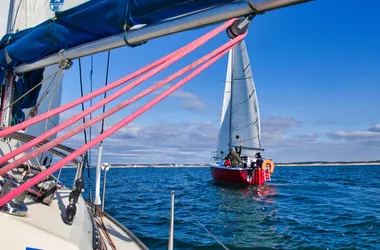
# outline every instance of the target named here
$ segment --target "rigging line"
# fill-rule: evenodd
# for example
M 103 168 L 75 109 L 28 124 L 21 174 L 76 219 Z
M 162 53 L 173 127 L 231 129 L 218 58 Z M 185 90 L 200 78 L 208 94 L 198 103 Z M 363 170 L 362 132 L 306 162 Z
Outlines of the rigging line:
M 98 223 L 99 225 L 99 221 L 95 218 L 92 219 L 94 220 L 92 220 L 95 225 L 96 223 L 95 230 L 97 231 L 98 235 L 99 236 L 95 238 L 98 238 L 100 247 L 99 249 L 104 250 L 108 250 L 108 248 L 105 242 L 105 238 L 104 240 L 103 238 L 100 231 L 101 229 L 100 230 Z M 91 211 L 91 213 L 93 216 L 94 217 L 94 215 Z M 95 212 L 96 214 L 96 211 Z
M 88 149 L 93 147 L 106 138 L 109 137 L 130 123 L 174 92 L 184 85 L 189 81 L 214 63 L 229 51 L 233 47 L 245 37 L 246 33 L 231 40 L 221 47 L 224 47 L 223 51 L 218 54 L 213 58 L 206 62 L 198 68 L 161 94 L 146 104 L 130 115 L 126 117 L 103 133 L 79 148 L 44 171 L 33 177 L 15 189 L 14 189 L 0 198 L 0 207 L 25 191 L 30 187 L 40 182 L 44 179 L 64 166 L 69 162 L 86 152 Z M 58 141 L 65 138 L 62 136 L 43 146 L 23 157 L 1 168 L 0 173 L 3 174 L 16 166 L 20 162 L 28 158 L 41 153 L 53 144 Z M 74 129 L 64 136 L 70 136 L 70 133 L 73 134 Z M 39 139 L 45 135 L 48 133 L 44 133 Z M 6 155 L 11 156 L 12 152 Z M 4 155 L 0 160 L 4 159 Z
M 177 200 L 183 207 L 193 218 L 198 224 L 200 226 L 214 239 L 217 243 L 221 245 L 224 249 L 229 250 L 229 248 L 228 248 L 211 233 L 197 218 L 197 217 L 192 214 L 188 208 L 187 210 L 187 208 L 177 197 Z
M 50 82 L 48 86 L 44 91 L 40 98 L 40 99 L 37 103 L 39 106 L 40 104 L 47 95 L 51 89 L 53 85 L 53 83 L 55 79 L 56 78 L 58 73 L 56 74 L 55 74 L 53 78 Z M 60 73 L 59 77 L 61 77 L 64 71 L 63 69 Z
M 111 236 L 110 236 L 106 226 L 105 225 L 103 218 L 103 212 L 101 211 L 99 211 L 100 210 L 99 207 L 97 207 L 99 215 L 100 221 L 101 221 L 101 225 L 105 234 L 106 237 L 113 250 L 117 250 L 117 249 L 113 241 Z
M 60 68 L 58 69 L 54 72 L 45 78 L 39 83 L 33 87 L 21 96 L 6 107 L 2 110 L 1 111 L 0 113 L 4 112 L 4 111 L 12 106 L 23 98 L 27 95 L 29 94 L 35 89 L 43 83 L 48 79 L 54 75 L 55 75 L 62 69 Z
M 167 61 L 159 65 L 148 73 L 140 77 L 136 80 L 120 89 L 115 93 L 91 107 L 73 117 L 54 128 L 36 138 L 13 151 L 7 154 L 0 158 L 0 163 L 3 163 L 17 155 L 20 154 L 42 140 L 46 139 L 71 125 L 85 116 L 96 110 L 101 108 L 104 104 L 109 102 L 115 99 L 131 89 L 136 86 L 145 81 L 151 77 L 169 66 L 184 56 L 197 48 L 198 44 L 194 44 L 189 47 L 187 47 L 177 55 L 174 56 Z M 0 173 L 2 172 L 4 168 L 0 169 Z M 1 134 L 4 130 L 0 131 L 0 135 Z M 43 116 L 45 113 L 39 116 Z M 91 125 L 85 126 L 87 127 Z M 10 128 L 14 128 L 14 126 Z
M 177 78 L 198 66 L 205 63 L 185 78 L 186 79 L 190 79 L 197 75 L 201 71 L 202 71 L 218 59 L 224 54 L 228 52 L 229 48 L 233 46 L 236 41 L 231 41 L 227 43 L 192 63 L 161 81 L 141 92 L 132 98 L 127 100 L 113 108 L 80 126 L 57 138 L 29 154 L 22 157 L 0 169 L 0 174 L 7 169 L 12 168 L 18 164 L 29 159 L 35 155 L 40 154 L 45 150 L 47 150 L 61 142 L 68 139 L 77 134 L 85 128 L 92 126 L 103 119 L 133 103 Z M 45 133 L 38 138 L 36 138 L 19 148 L 7 154 L 0 159 L 0 162 L 4 162 L 13 157 L 13 155 L 17 155 L 27 150 L 29 146 L 41 140 L 41 136 L 46 137 L 56 133 L 62 129 L 60 127 L 71 120 L 69 120 L 55 128 Z M 184 81 L 184 79 L 176 84 L 181 85 L 185 84 L 188 80 Z M 103 137 L 99 142 L 103 141 L 107 137 Z M 100 106 L 100 103 L 96 104 Z M 103 135 L 101 134 L 97 138 Z
M 50 82 L 47 88 L 46 88 L 41 96 L 34 106 L 32 107 L 28 113 L 27 118 L 26 116 L 26 120 L 30 118 L 28 117 L 32 115 L 30 114 L 35 110 L 33 110 L 35 107 L 38 111 L 38 108 L 40 104 L 45 97 L 46 96 L 45 94 L 52 85 L 52 84 L 54 81 L 58 73 L 58 72 L 54 74 L 53 78 Z M 37 112 L 36 113 L 37 115 Z
M 48 109 L 48 112 L 51 108 L 52 103 L 55 98 L 54 99 L 56 91 L 57 90 L 59 86 L 64 73 L 64 69 L 60 74 L 56 82 L 56 84 L 50 99 L 48 107 L 47 111 Z M 48 129 L 48 126 L 49 120 L 55 127 L 56 125 L 50 118 L 46 120 L 45 127 L 45 131 L 49 130 Z M 55 79 L 51 80 L 54 81 L 54 80 Z
M 35 106 L 37 106 L 38 107 L 41 103 L 45 97 L 46 97 L 49 92 L 53 82 L 54 82 L 54 81 L 56 77 L 56 75 L 55 75 L 49 84 L 47 88 L 46 88 L 37 102 Z
M 108 245 L 112 247 L 111 244 L 110 240 L 107 237 L 105 230 L 102 226 L 102 222 L 97 218 L 101 216 L 99 216 L 94 219 L 95 223 L 96 222 L 99 232 L 100 237 L 103 238 L 103 243 L 107 243 Z M 103 250 L 108 250 L 107 246 L 105 244 L 105 249 L 99 248 Z M 114 250 L 114 248 L 111 249 Z
M 0 163 L 3 163 L 17 155 L 25 151 L 34 145 L 46 139 L 71 125 L 85 116 L 100 108 L 105 104 L 119 97 L 125 93 L 163 70 L 186 55 L 190 53 L 219 33 L 227 27 L 232 22 L 230 21 L 223 25 L 222 25 L 203 36 L 199 39 L 194 40 L 195 43 L 192 42 L 175 52 L 175 54 L 169 54 L 170 58 L 166 61 L 160 63 L 160 59 L 153 64 L 156 68 L 149 69 L 152 64 L 142 69 L 150 71 L 124 87 L 105 99 L 99 102 L 92 107 L 83 112 L 80 113 L 52 129 L 44 133 L 38 137 L 18 148 L 0 158 Z M 166 91 L 166 95 L 161 95 L 153 101 L 151 101 L 149 105 L 145 105 L 146 110 L 137 112 L 138 116 L 155 105 L 160 101 L 179 87 L 173 87 L 176 86 L 181 86 L 186 83 L 222 56 L 219 54 L 201 66 L 189 75 L 170 88 L 170 91 Z M 60 113 L 68 109 L 68 106 L 76 101 L 63 106 L 67 109 L 59 107 L 51 111 L 44 113 L 39 116 L 29 120 L 27 127 L 33 124 L 31 120 L 47 119 L 47 113 L 54 113 L 53 111 Z M 236 43 L 236 40 L 231 40 L 213 52 L 224 50 L 223 53 L 227 53 L 224 49 L 233 47 Z M 18 130 L 25 122 L 0 131 L 0 137 L 4 131 L 11 131 Z M 103 114 L 91 120 L 92 124 L 99 121 L 104 117 L 108 117 Z M 117 81 L 110 85 L 123 81 L 128 77 L 132 78 L 133 74 L 132 74 Z M 101 134 L 96 138 L 102 137 L 102 139 L 96 142 L 98 143 L 109 136 L 102 136 L 105 134 Z M 121 109 L 119 104 L 112 112 L 116 112 Z M 119 127 L 120 123 L 110 128 L 112 134 L 115 127 Z M 17 163 L 12 162 L 6 166 L 10 168 Z M 6 167 L 0 168 L 0 175 L 5 171 Z M 91 142 L 91 146 L 86 149 L 83 153 L 87 152 L 89 148 L 94 146 Z M 123 120 L 124 121 L 131 119 L 131 115 Z M 79 128 L 79 127 L 69 132 L 76 134 L 75 130 Z M 39 148 L 38 151 L 42 153 L 43 148 Z M 109 85 L 100 89 L 107 89 Z M 64 136 L 71 136 L 67 132 Z M 91 125 L 86 123 L 86 128 Z M 134 102 L 133 98 L 127 101 L 131 101 Z M 88 96 L 93 99 L 90 93 Z M 142 97 L 135 96 L 134 98 L 140 98 Z M 129 105 L 127 102 L 122 105 Z M 36 154 L 36 151 L 35 151 L 30 154 Z M 103 133 L 109 133 L 109 130 Z M 25 158 L 30 156 L 28 155 L 23 157 Z M 243 38 L 239 37 L 239 41 Z M 205 57 L 209 57 L 211 53 Z M 197 59 L 199 63 L 201 59 Z M 173 80 L 168 78 L 165 80 Z M 100 120 L 93 121 L 98 118 Z M 131 121 L 127 121 L 128 124 Z M 193 67 L 189 65 L 188 67 Z M 77 99 L 81 100 L 82 98 Z M 163 58 L 169 57 L 167 56 Z M 104 91 L 100 93 L 106 92 Z
M 89 188 L 89 199 L 91 203 L 92 201 L 92 191 L 91 182 L 90 167 L 88 157 L 85 157 L 85 163 L 87 167 L 88 186 Z M 85 96 L 84 95 L 83 86 L 82 67 L 81 63 L 81 59 L 79 57 L 78 61 L 80 84 L 81 97 Z M 85 128 L 84 130 L 84 138 L 86 144 L 87 142 L 87 132 Z M 85 108 L 84 107 L 84 103 L 81 103 L 82 111 L 83 112 Z M 82 119 L 84 125 L 86 122 L 85 115 Z
M 108 85 L 109 66 L 110 62 L 110 51 L 108 51 L 108 55 L 107 62 L 106 70 L 105 87 Z M 100 134 L 101 133 L 102 134 L 104 130 L 104 119 L 102 119 L 101 130 Z M 103 100 L 104 99 L 107 97 L 107 92 L 104 92 Z M 105 104 L 103 107 L 103 113 L 105 112 L 106 106 Z
M 93 91 L 93 55 L 91 55 L 91 65 L 89 77 L 90 79 L 90 93 L 94 92 Z M 92 160 L 91 147 L 89 150 L 88 159 L 90 166 L 92 165 Z M 90 126 L 89 129 L 89 139 L 91 142 L 92 136 L 92 126 Z M 90 99 L 90 107 L 92 107 L 93 103 L 93 99 Z M 92 111 L 89 115 L 90 121 L 92 118 Z
M 13 168 L 19 164 L 24 162 L 34 156 L 43 152 L 68 139 L 77 134 L 85 128 L 92 126 L 103 119 L 117 112 L 163 86 L 173 80 L 179 77 L 198 66 L 201 65 L 190 74 L 164 92 L 158 97 L 143 107 L 136 111 L 134 113 L 106 131 L 106 134 L 118 127 L 125 122 L 129 123 L 136 118 L 131 118 L 131 117 L 135 116 L 137 117 L 160 101 L 165 98 L 181 86 L 186 83 L 228 52 L 230 48 L 234 46 L 237 42 L 243 38 L 240 37 L 236 40 L 231 40 L 217 49 L 199 59 L 161 81 L 141 92 L 132 98 L 127 100 L 95 118 L 90 120 L 84 124 L 73 129 L 61 136 L 46 144 L 34 151 L 22 157 L 0 169 L 0 174 Z M 57 133 L 61 128 L 56 127 L 30 142 L 15 150 L 7 154 L 0 159 L 0 163 L 4 162 L 12 157 L 21 153 L 28 149 L 29 145 L 33 144 L 44 138 L 51 134 Z M 95 138 L 102 138 L 95 142 L 90 141 L 91 147 L 99 143 L 109 136 L 108 135 L 100 134 Z M 87 147 L 89 144 L 85 144 L 82 148 Z M 61 126 L 70 121 L 67 121 L 59 126 Z M 118 129 L 110 133 L 115 133 Z
M 224 249 L 229 249 L 221 242 L 208 230 L 207 229 L 187 208 L 179 199 L 178 197 L 177 200 L 185 209 L 195 220 L 210 236 L 214 238 L 215 241 L 221 245 Z M 141 187 L 144 189 L 154 192 L 160 192 L 170 194 L 171 192 L 172 191 L 162 189 L 152 188 L 146 186 L 135 182 L 125 181 L 126 182 L 130 184 L 136 185 Z
M 107 86 L 107 88 L 104 87 L 94 91 L 93 93 L 88 94 L 82 98 L 80 98 L 56 108 L 48 112 L 42 114 L 31 119 L 18 124 L 7 128 L 0 131 L 0 137 L 4 137 L 12 133 L 30 126 L 55 115 L 74 107 L 80 104 L 98 96 L 123 84 L 137 77 L 138 77 L 151 70 L 156 74 L 173 63 L 177 61 L 185 55 L 189 53 L 202 45 L 218 34 L 223 31 L 233 23 L 237 19 L 231 19 L 231 20 L 221 25 L 202 36 L 198 38 L 184 46 L 165 56 L 142 68 L 115 81 Z M 128 91 L 138 85 L 137 83 L 136 85 L 127 87 L 128 89 L 124 88 L 125 91 Z M 114 100 L 107 96 L 107 99 Z M 177 55 L 184 53 L 186 53 L 179 56 Z M 160 68 L 157 72 L 156 68 Z
M 261 138 L 260 137 L 259 135 L 259 141 L 262 146 L 262 148 L 265 148 L 265 146 Z M 264 150 L 265 158 L 268 159 L 269 159 L 268 156 L 267 152 L 265 151 Z
M 81 59 L 79 57 L 78 61 L 79 73 L 80 86 L 81 96 L 82 98 L 84 94 L 83 87 L 82 70 L 81 62 Z M 84 132 L 84 138 L 86 144 L 87 142 L 87 134 L 86 129 L 82 132 Z M 85 108 L 84 107 L 84 103 L 81 104 L 82 110 L 83 112 Z M 84 116 L 82 119 L 83 123 L 87 122 L 86 121 Z

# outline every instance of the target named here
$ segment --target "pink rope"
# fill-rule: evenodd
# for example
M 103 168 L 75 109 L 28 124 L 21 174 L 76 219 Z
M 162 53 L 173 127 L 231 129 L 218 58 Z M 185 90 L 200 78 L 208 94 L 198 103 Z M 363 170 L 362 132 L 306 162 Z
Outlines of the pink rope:
M 180 53 L 197 44 L 203 44 L 208 40 L 215 36 L 229 26 L 236 19 L 233 19 L 218 27 L 183 47 L 156 61 L 151 64 L 112 83 L 89 94 L 78 99 L 49 111 L 42 114 L 31 119 L 29 119 L 21 123 L 5 129 L 0 132 L 0 138 L 8 135 L 17 131 L 22 130 L 32 125 L 56 115 L 74 107 L 80 104 L 96 97 L 119 86 L 124 83 L 139 76 L 156 67 Z
M 56 134 L 60 131 L 68 127 L 84 117 L 124 94 L 126 92 L 137 86 L 151 77 L 164 69 L 199 47 L 225 29 L 231 21 L 226 23 L 211 31 L 207 35 L 200 37 L 203 39 L 197 39 L 195 43 L 191 43 L 191 46 L 185 46 L 186 48 L 178 53 L 149 72 L 135 81 L 131 83 L 89 108 L 66 121 L 60 124 L 36 138 L 24 144 L 15 150 L 5 155 L 0 158 L 0 164 L 4 163 L 41 142 Z M 6 172 L 3 167 L 0 171 L 0 175 Z
M 91 120 L 68 132 L 62 136 L 42 146 L 30 153 L 22 157 L 7 165 L 0 169 L 0 175 L 1 175 L 18 166 L 38 155 L 46 151 L 59 144 L 85 129 L 91 126 L 113 114 L 129 105 L 133 103 L 170 82 L 186 73 L 190 70 L 196 67 L 222 52 L 236 43 L 235 39 L 230 41 L 226 43 L 217 49 L 213 51 L 194 62 L 185 67 L 161 81 L 141 92 L 132 98 L 127 100 L 95 118 Z
M 65 165 L 84 153 L 89 149 L 95 146 L 106 138 L 110 136 L 122 128 L 154 106 L 162 100 L 178 89 L 201 72 L 211 65 L 219 59 L 224 55 L 235 45 L 242 40 L 245 36 L 245 34 L 234 39 L 235 43 L 225 50 L 202 65 L 180 81 L 168 89 L 148 103 L 133 113 L 129 116 L 125 118 L 120 122 L 104 132 L 78 149 L 49 168 L 24 183 L 17 188 L 11 191 L 0 198 L 0 206 L 2 206 L 25 191 L 30 187 L 38 183 L 57 171 Z

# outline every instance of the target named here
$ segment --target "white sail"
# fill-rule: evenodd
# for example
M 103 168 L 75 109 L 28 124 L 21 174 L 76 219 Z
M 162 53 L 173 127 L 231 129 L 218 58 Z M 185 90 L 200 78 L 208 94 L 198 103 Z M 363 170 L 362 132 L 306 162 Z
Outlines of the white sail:
M 228 59 L 227 73 L 226 75 L 224 95 L 223 102 L 221 117 L 219 135 L 217 148 L 216 155 L 217 158 L 224 158 L 229 151 L 230 135 L 230 129 L 231 115 L 230 117 L 231 109 L 231 93 L 232 71 L 232 59 L 233 55 L 231 50 Z
M 13 31 L 26 29 L 32 27 L 49 19 L 55 17 L 55 12 L 51 9 L 55 6 L 51 6 L 50 0 L 2 0 L 0 3 L 0 33 L 1 37 L 6 33 L 6 29 L 8 24 L 8 17 L 10 6 L 13 6 L 13 12 L 12 10 L 13 20 L 17 21 L 11 23 Z M 57 1 L 57 10 L 62 11 L 67 10 L 90 0 L 68 0 L 62 1 Z
M 86 2 L 88 0 L 75 0 L 57 1 L 60 6 L 51 6 L 50 0 L 42 0 L 37 1 L 33 0 L 15 0 L 13 1 L 5 1 L 0 4 L 1 9 L 0 30 L 1 37 L 6 33 L 8 24 L 8 15 L 12 13 L 12 21 L 10 24 L 12 33 L 35 26 L 45 21 L 54 17 L 55 13 L 52 9 L 56 8 L 60 11 L 65 10 Z M 63 75 L 57 74 L 55 78 L 51 77 L 45 80 L 41 87 L 37 101 L 38 106 L 37 110 L 39 114 L 43 113 L 60 106 L 62 93 L 62 83 Z M 30 135 L 37 136 L 59 124 L 59 114 L 47 120 L 34 125 L 29 128 L 24 132 Z M 52 155 L 50 152 L 46 152 L 34 160 L 35 164 L 46 166 L 50 164 L 52 160 Z M 46 67 L 43 75 L 44 79 L 51 75 L 58 70 L 58 65 L 51 65 L 53 66 Z M 23 109 L 26 119 L 31 113 L 31 109 Z M 56 136 L 49 138 L 53 140 Z M 11 11 L 8 11 L 12 5 Z
M 253 157 L 258 149 L 262 149 L 261 142 L 260 119 L 258 102 L 249 59 L 245 43 L 243 41 L 230 51 L 229 56 L 222 113 L 220 127 L 220 131 L 216 156 L 222 158 L 228 154 L 228 150 L 230 146 L 235 147 L 244 146 L 241 155 L 251 156 Z
M 57 11 L 63 11 L 74 7 L 88 1 L 89 0 L 59 0 L 52 4 L 50 0 L 15 0 L 14 2 L 13 13 L 15 22 L 15 26 L 13 27 L 13 31 L 26 29 L 37 25 L 45 21 L 54 17 L 55 15 L 54 9 L 56 8 Z

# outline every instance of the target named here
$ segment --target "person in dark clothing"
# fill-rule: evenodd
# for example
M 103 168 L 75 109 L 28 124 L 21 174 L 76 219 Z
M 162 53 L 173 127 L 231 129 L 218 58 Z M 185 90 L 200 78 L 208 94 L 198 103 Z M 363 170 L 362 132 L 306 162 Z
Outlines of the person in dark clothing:
M 235 151 L 240 157 L 241 155 L 241 149 L 240 151 L 239 147 L 235 147 Z
M 257 168 L 261 168 L 263 161 L 262 157 L 259 151 L 258 154 L 257 152 L 255 156 L 256 158 L 256 166 Z
M 225 160 L 229 159 L 231 163 L 231 166 L 234 167 L 238 166 L 241 162 L 242 163 L 241 159 L 238 153 L 237 154 L 234 148 L 231 148 L 231 152 L 226 156 Z

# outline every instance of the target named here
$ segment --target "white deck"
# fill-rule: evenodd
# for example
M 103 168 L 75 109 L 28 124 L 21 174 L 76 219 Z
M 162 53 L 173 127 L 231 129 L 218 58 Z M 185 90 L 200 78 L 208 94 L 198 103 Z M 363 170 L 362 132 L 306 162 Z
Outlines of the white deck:
M 93 249 L 93 226 L 91 216 L 82 197 L 80 199 L 77 205 L 77 212 L 72 226 L 66 225 L 63 221 L 63 216 L 65 216 L 65 210 L 68 203 L 68 198 L 71 190 L 66 189 L 62 189 L 57 191 L 53 201 L 49 206 L 26 199 L 25 203 L 28 208 L 28 214 L 24 217 L 19 217 L 0 212 L 0 221 L 1 249 L 5 249 L 9 250 L 16 249 L 26 249 L 27 247 L 48 250 L 76 250 Z M 143 249 L 129 235 L 109 219 L 104 217 L 104 222 L 108 232 L 117 249 Z M 107 240 L 103 240 L 109 248 L 111 247 Z M 100 231 L 101 235 L 104 236 L 104 232 Z
M 77 214 L 72 226 L 66 225 L 63 221 L 63 216 L 65 216 L 65 210 L 68 203 L 68 197 L 71 191 L 66 189 L 57 190 L 56 196 L 50 206 L 35 202 L 27 198 L 25 203 L 29 209 L 26 217 L 19 217 L 0 212 L 0 233 L 2 240 L 2 246 L 6 249 L 26 249 L 26 247 L 41 249 L 65 249 L 69 250 L 73 249 L 92 249 L 92 224 L 89 212 L 87 210 L 83 199 L 80 199 L 77 208 Z
M 111 238 L 116 249 L 142 249 L 137 242 L 134 241 L 128 233 L 123 230 L 111 220 L 105 216 L 104 215 L 103 220 L 104 224 L 107 230 L 108 234 Z M 106 236 L 104 230 L 100 230 L 100 234 L 101 234 L 103 239 L 106 239 Z M 105 240 L 107 247 L 108 248 L 112 249 L 111 244 L 109 241 Z M 96 221 L 100 223 L 100 219 L 97 218 Z
M 93 249 L 93 240 L 94 230 L 98 231 L 104 243 L 108 249 L 112 249 L 110 242 L 106 239 L 104 230 L 102 228 L 99 218 L 93 219 L 83 198 L 81 196 L 76 206 L 77 208 L 76 216 L 72 225 L 65 224 L 63 219 L 65 215 L 66 208 L 69 203 L 69 195 L 71 190 L 64 188 L 57 190 L 50 207 L 41 203 L 37 203 L 30 199 L 25 199 L 25 205 L 29 208 L 26 217 L 19 217 L 0 212 L 0 250 L 11 250 L 16 249 L 24 250 L 28 247 L 37 249 L 50 250 L 84 250 Z M 147 249 L 134 235 L 121 225 L 119 226 L 104 215 L 103 220 L 109 234 L 117 249 Z M 12 141 L 9 143 L 0 142 L 0 156 L 10 152 L 16 147 Z M 19 172 L 11 172 L 16 178 L 23 179 Z

